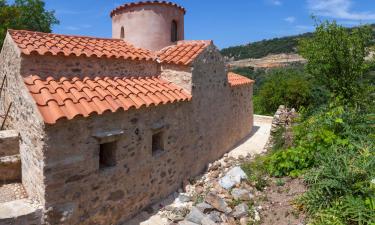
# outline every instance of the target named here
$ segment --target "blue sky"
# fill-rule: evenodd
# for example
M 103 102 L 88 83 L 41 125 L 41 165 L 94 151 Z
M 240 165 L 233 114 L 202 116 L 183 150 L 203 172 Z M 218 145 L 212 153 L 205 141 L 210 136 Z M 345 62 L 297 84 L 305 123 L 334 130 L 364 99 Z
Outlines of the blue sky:
M 216 45 L 220 48 L 246 43 L 259 40 L 301 33 L 313 30 L 313 22 L 309 15 L 313 14 L 321 18 L 334 19 L 346 26 L 351 26 L 363 23 L 375 23 L 375 0 L 174 0 L 188 10 L 185 19 L 185 39 L 212 39 Z M 111 37 L 111 20 L 109 16 L 110 11 L 117 6 L 130 1 L 124 0 L 46 0 L 46 8 L 56 10 L 56 15 L 61 23 L 53 28 L 54 33 L 88 35 L 102 37 Z

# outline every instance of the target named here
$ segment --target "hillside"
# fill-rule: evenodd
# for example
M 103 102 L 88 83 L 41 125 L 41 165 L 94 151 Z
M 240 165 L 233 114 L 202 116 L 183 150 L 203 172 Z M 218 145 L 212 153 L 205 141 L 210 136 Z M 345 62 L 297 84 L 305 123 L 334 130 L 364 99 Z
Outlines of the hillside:
M 261 58 L 267 56 L 271 54 L 292 53 L 296 53 L 297 43 L 298 45 L 298 39 L 308 37 L 312 35 L 312 33 L 303 33 L 303 34 L 272 39 L 259 41 L 251 43 L 244 45 L 230 47 L 222 49 L 221 52 L 223 55 L 234 60 L 237 60 L 253 58 Z M 374 30 L 374 38 L 375 36 L 375 24 L 371 24 Z

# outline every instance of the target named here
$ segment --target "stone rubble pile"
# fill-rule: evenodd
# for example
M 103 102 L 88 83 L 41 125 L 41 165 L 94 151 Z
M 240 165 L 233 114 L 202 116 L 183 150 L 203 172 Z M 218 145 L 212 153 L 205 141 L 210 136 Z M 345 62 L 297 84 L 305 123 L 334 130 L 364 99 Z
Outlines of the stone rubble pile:
M 262 208 L 256 205 L 255 197 L 261 194 L 249 182 L 245 173 L 239 166 L 242 162 L 250 160 L 252 158 L 250 155 L 236 159 L 225 154 L 223 158 L 209 165 L 206 173 L 194 179 L 187 184 L 184 189 L 172 195 L 173 203 L 165 206 L 159 205 L 161 209 L 157 209 L 159 215 L 164 219 L 164 224 L 175 225 L 209 225 L 213 224 L 230 225 L 246 225 L 250 222 L 260 221 L 260 216 L 259 212 Z

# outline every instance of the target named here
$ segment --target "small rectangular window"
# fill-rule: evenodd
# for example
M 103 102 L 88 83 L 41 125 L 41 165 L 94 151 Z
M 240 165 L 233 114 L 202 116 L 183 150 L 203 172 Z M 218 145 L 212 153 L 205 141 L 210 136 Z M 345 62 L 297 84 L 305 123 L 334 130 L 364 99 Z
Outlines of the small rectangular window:
M 99 168 L 102 169 L 103 169 L 115 166 L 116 164 L 116 154 L 117 142 L 107 142 L 109 143 L 104 143 L 100 144 L 99 163 Z
M 163 152 L 164 150 L 164 132 L 162 131 L 158 131 L 160 132 L 155 132 L 152 136 L 152 155 L 154 156 L 159 154 Z

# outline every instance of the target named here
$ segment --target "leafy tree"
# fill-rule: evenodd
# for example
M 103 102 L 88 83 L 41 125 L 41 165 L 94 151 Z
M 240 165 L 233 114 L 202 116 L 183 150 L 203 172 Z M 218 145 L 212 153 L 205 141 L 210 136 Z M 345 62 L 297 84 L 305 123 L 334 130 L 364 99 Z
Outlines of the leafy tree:
M 312 91 L 313 87 L 312 84 L 303 72 L 292 68 L 289 69 L 280 69 L 271 71 L 268 75 L 264 83 L 260 88 L 257 95 L 258 99 L 256 100 L 262 114 L 272 114 L 275 112 L 279 105 L 284 105 L 298 109 L 302 107 L 307 107 L 313 102 L 312 95 Z
M 316 30 L 312 38 L 302 39 L 299 44 L 299 53 L 308 60 L 306 68 L 308 73 L 312 75 L 318 82 L 329 90 L 333 97 L 342 99 L 345 102 L 350 102 L 356 94 L 361 92 L 361 81 L 363 76 L 368 70 L 368 64 L 364 62 L 368 52 L 368 47 L 373 35 L 372 30 L 370 26 L 362 26 L 349 30 L 340 25 L 335 22 L 330 22 L 326 21 L 316 24 Z
M 59 24 L 59 22 L 54 15 L 54 11 L 49 11 L 45 9 L 45 3 L 41 0 L 16 0 L 14 4 L 10 5 L 4 0 L 0 0 L 0 46 L 3 46 L 3 41 L 5 37 L 7 29 L 23 29 L 35 31 L 47 32 L 51 32 L 52 25 Z

